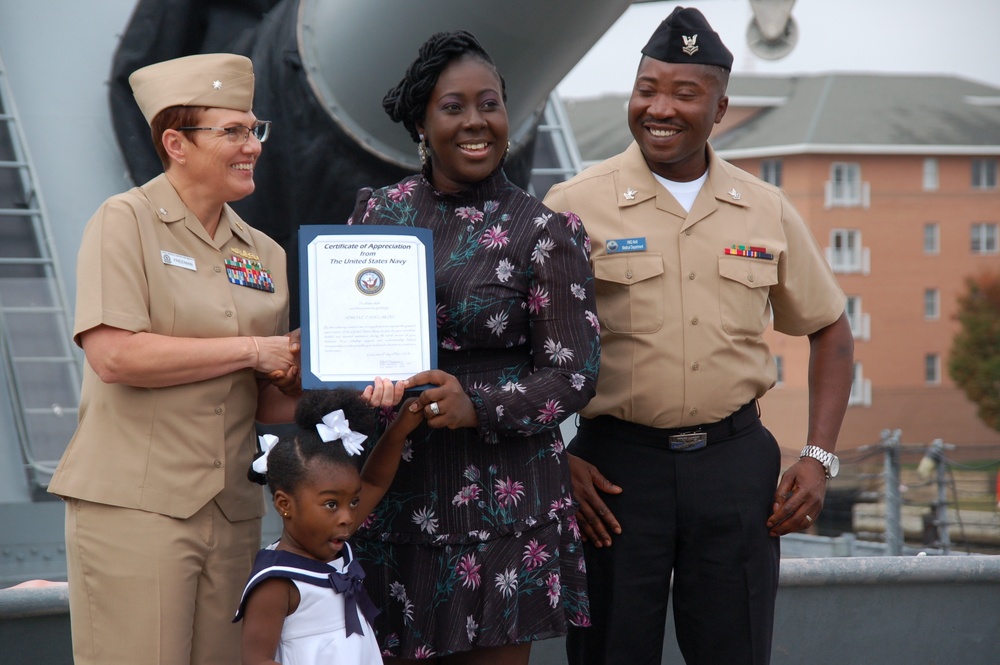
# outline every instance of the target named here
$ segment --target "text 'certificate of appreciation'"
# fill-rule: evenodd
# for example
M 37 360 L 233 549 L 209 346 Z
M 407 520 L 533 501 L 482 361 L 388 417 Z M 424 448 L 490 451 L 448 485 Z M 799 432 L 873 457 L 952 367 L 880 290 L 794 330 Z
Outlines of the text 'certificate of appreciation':
M 300 248 L 305 267 L 303 274 L 303 388 L 314 388 L 347 385 L 360 388 L 369 384 L 377 376 L 397 381 L 434 367 L 436 363 L 436 340 L 432 237 L 430 230 L 395 226 L 304 226 L 300 228 Z

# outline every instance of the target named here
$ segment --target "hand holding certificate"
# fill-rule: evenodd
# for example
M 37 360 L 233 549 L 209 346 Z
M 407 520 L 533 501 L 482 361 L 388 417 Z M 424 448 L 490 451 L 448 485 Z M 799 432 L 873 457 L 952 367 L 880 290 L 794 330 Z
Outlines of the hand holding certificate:
M 361 388 L 377 376 L 400 380 L 436 366 L 436 339 L 432 233 L 427 229 L 391 226 L 339 226 L 304 226 L 300 228 L 300 254 L 305 268 L 302 272 L 303 334 L 303 387 L 308 389 L 345 385 Z

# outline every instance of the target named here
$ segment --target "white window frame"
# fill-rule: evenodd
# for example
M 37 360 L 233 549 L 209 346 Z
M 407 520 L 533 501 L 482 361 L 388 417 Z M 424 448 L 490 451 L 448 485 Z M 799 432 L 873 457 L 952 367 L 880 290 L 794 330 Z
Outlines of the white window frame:
M 837 273 L 860 273 L 866 275 L 870 273 L 870 250 L 862 245 L 861 231 L 857 229 L 849 229 L 837 228 L 830 231 L 830 241 L 827 251 L 827 260 L 833 271 Z
M 871 393 L 872 389 L 870 379 L 865 379 L 863 375 L 863 368 L 861 362 L 855 362 L 853 368 L 853 378 L 849 400 L 849 405 L 870 407 L 872 402 Z
M 996 223 L 984 223 L 973 223 L 970 228 L 970 251 L 976 255 L 990 255 L 998 253 L 998 236 L 1000 236 L 1000 226 Z
M 924 225 L 923 232 L 923 241 L 924 253 L 927 255 L 938 255 L 940 252 L 940 224 L 936 222 L 929 222 Z
M 937 158 L 925 158 L 923 161 L 923 172 L 922 185 L 924 191 L 937 191 L 939 188 L 939 164 Z
M 971 164 L 971 185 L 973 189 L 980 190 L 993 190 L 998 188 L 998 160 L 995 158 L 973 158 Z
M 940 354 L 934 353 L 927 353 L 924 358 L 924 377 L 926 385 L 940 385 L 941 381 L 941 358 Z
M 868 208 L 870 204 L 870 190 L 869 183 L 861 181 L 861 167 L 859 163 L 847 162 L 833 162 L 830 169 L 830 179 L 826 182 L 825 193 L 825 207 L 861 207 Z
M 781 159 L 767 159 L 761 161 L 760 166 L 761 180 L 769 183 L 777 187 L 782 187 L 783 175 L 783 164 Z
M 925 320 L 940 320 L 940 290 L 936 288 L 927 288 L 924 293 L 924 316 Z
M 870 315 L 863 312 L 861 296 L 855 296 L 849 295 L 845 304 L 845 310 L 854 338 L 863 341 L 870 339 Z

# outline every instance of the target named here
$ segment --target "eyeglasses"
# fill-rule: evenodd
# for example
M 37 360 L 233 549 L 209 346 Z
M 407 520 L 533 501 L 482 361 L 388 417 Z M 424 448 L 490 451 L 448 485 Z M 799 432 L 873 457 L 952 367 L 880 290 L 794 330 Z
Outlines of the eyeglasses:
M 248 127 L 240 125 L 229 127 L 181 127 L 175 128 L 179 131 L 220 131 L 225 133 L 226 137 L 230 143 L 245 143 L 251 134 L 261 143 L 265 142 L 269 135 L 271 121 L 259 121 L 252 127 Z

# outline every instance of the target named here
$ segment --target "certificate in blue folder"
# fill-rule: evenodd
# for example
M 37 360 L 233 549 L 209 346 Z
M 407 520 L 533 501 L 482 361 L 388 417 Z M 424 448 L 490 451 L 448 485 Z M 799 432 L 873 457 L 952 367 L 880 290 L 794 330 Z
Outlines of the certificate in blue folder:
M 429 229 L 394 226 L 336 225 L 306 225 L 299 228 L 301 271 L 302 384 L 304 389 L 331 388 L 345 386 L 363 389 L 377 376 L 397 381 L 437 366 L 436 311 L 432 234 Z

